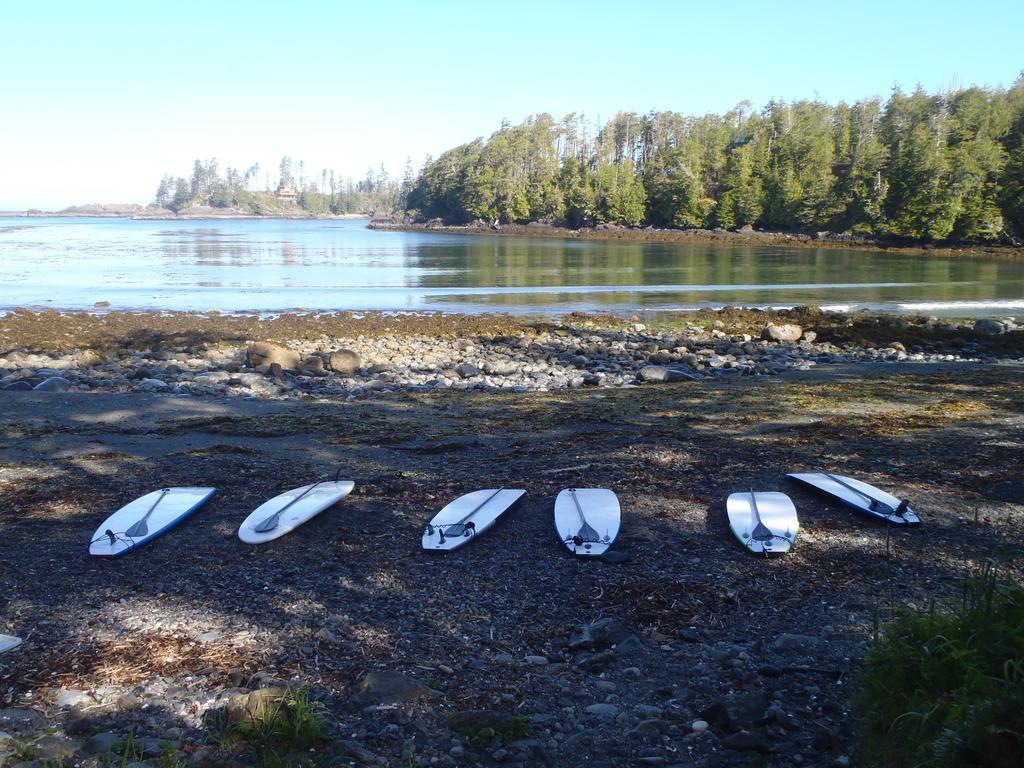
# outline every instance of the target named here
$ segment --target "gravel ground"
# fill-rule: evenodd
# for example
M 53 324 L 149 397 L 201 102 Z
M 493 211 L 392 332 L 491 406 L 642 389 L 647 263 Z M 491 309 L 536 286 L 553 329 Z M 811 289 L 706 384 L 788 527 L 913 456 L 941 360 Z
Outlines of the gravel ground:
M 921 607 L 957 597 L 959 580 L 990 557 L 1019 579 L 1024 487 L 1024 367 L 1004 351 L 1001 363 L 932 362 L 845 363 L 771 376 L 719 376 L 675 383 L 533 392 L 466 390 L 378 392 L 368 398 L 285 399 L 128 393 L 0 391 L 0 586 L 0 630 L 26 640 L 0 658 L 0 765 L 102 765 L 101 756 L 132 733 L 146 765 L 251 765 L 259 759 L 250 745 L 213 739 L 210 724 L 234 697 L 281 683 L 305 688 L 325 705 L 333 735 L 312 752 L 284 757 L 284 764 L 344 765 L 775 766 L 858 764 L 857 717 L 852 709 L 861 659 L 876 627 L 897 604 Z M 116 561 L 89 560 L 86 543 L 107 513 L 155 487 L 217 485 L 218 495 L 187 523 L 143 550 Z M 550 519 L 555 493 L 570 486 L 610 487 L 623 504 L 623 532 L 609 562 L 575 561 L 559 542 Z M 286 537 L 259 548 L 241 544 L 235 533 L 245 515 L 270 495 L 334 473 L 338 466 L 357 488 L 343 503 Z M 728 493 L 750 487 L 790 493 L 803 527 L 792 554 L 766 561 L 746 554 L 727 532 L 723 502 Z M 432 556 L 419 550 L 421 528 L 437 509 L 461 493 L 487 486 L 525 487 L 529 494 L 491 531 L 452 556 Z M 889 530 L 784 480 L 784 471 L 824 469 L 865 479 L 911 500 L 924 522 L 917 530 Z M 18 354 L 76 353 L 23 344 Z

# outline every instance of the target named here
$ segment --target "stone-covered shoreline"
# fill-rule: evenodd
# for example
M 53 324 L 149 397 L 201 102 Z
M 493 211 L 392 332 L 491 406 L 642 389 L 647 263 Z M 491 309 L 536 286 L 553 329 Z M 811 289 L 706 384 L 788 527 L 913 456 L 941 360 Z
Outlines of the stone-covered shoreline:
M 545 392 L 588 387 L 617 388 L 669 381 L 771 375 L 835 364 L 905 362 L 990 362 L 1024 356 L 1024 328 L 1012 318 L 959 323 L 935 319 L 841 314 L 801 308 L 776 313 L 745 310 L 659 315 L 642 320 L 583 315 L 554 320 L 492 316 L 309 314 L 267 320 L 251 317 L 117 313 L 100 315 L 16 312 L 0 320 L 0 389 L 19 390 L 115 392 L 159 392 L 182 396 L 354 399 L 399 391 L 464 390 Z

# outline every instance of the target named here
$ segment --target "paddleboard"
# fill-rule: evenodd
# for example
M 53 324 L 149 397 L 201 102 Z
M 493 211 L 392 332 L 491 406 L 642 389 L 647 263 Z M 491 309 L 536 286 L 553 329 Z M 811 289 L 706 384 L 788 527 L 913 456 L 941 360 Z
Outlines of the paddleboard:
M 780 492 L 732 493 L 727 499 L 726 506 L 730 529 L 743 546 L 750 551 L 758 554 L 773 555 L 785 554 L 792 546 L 799 532 L 799 523 L 795 507 L 788 496 Z
M 210 487 L 173 487 L 152 492 L 131 502 L 109 516 L 98 528 L 92 538 L 89 548 L 89 554 L 94 557 L 114 558 L 122 556 L 167 532 L 184 520 L 212 497 L 217 489 Z
M 241 524 L 237 535 L 244 543 L 257 544 L 268 542 L 288 533 L 346 497 L 354 488 L 354 481 L 324 481 L 289 490 L 267 501 L 254 510 Z
M 903 501 L 867 483 L 837 474 L 821 472 L 817 473 L 788 473 L 787 477 L 795 481 L 800 482 L 833 497 L 846 505 L 874 518 L 883 520 L 894 525 L 916 525 L 921 523 L 919 516 Z
M 612 547 L 619 533 L 621 521 L 621 511 L 617 497 L 610 489 L 563 489 L 556 498 L 554 510 L 555 531 L 571 553 L 582 556 L 601 556 Z
M 23 642 L 21 638 L 4 634 L 0 634 L 0 653 L 2 653 L 17 647 Z
M 526 490 L 501 488 L 477 490 L 455 499 L 438 512 L 425 527 L 422 538 L 423 550 L 440 551 L 450 551 L 461 547 L 493 526 L 501 515 L 517 503 L 525 494 Z

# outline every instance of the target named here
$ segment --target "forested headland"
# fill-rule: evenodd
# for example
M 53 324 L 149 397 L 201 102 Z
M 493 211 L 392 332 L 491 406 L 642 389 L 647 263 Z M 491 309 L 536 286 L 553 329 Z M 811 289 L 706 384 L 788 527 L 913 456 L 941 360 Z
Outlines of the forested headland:
M 160 180 L 153 202 L 154 207 L 178 213 L 197 207 L 231 210 L 246 214 L 271 216 L 300 211 L 311 216 L 362 214 L 394 210 L 411 187 L 414 177 L 411 163 L 407 163 L 403 180 L 392 179 L 382 165 L 377 172 L 370 168 L 363 179 L 355 181 L 327 169 L 310 174 L 302 161 L 295 163 L 290 156 L 284 156 L 272 175 L 257 163 L 243 170 L 227 167 L 222 174 L 217 158 L 204 161 L 195 159 L 190 177 L 165 176 Z
M 439 219 L 450 225 L 482 221 L 489 225 L 539 222 L 573 229 L 601 225 L 687 229 L 713 228 L 835 233 L 926 242 L 1024 242 L 1024 74 L 1008 89 L 973 87 L 937 93 L 894 89 L 886 102 L 877 97 L 833 106 L 818 100 L 772 101 L 758 112 L 746 101 L 724 114 L 689 116 L 673 112 L 619 113 L 602 125 L 592 125 L 584 115 L 570 114 L 558 121 L 544 113 L 515 126 L 505 124 L 487 140 L 478 139 L 454 148 L 427 162 L 418 177 L 396 199 L 416 222 Z

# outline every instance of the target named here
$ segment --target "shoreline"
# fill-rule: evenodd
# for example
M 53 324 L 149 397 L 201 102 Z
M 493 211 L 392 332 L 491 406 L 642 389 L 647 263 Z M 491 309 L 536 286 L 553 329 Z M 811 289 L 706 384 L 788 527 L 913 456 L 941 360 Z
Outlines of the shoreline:
M 773 232 L 753 230 L 741 231 L 693 229 L 689 230 L 657 229 L 653 228 L 635 229 L 620 226 L 600 225 L 592 228 L 574 229 L 536 223 L 489 226 L 485 224 L 449 225 L 433 222 L 413 223 L 384 218 L 372 218 L 367 228 L 378 231 L 400 231 L 463 235 L 492 235 L 651 243 L 750 245 L 801 248 L 818 248 L 864 250 L 945 257 L 949 258 L 978 256 L 1013 259 L 1024 257 L 1024 246 L 973 244 L 931 244 L 831 233 L 807 233 Z

